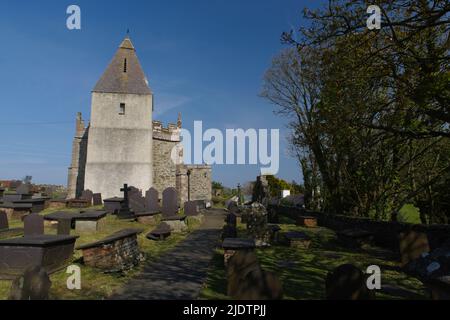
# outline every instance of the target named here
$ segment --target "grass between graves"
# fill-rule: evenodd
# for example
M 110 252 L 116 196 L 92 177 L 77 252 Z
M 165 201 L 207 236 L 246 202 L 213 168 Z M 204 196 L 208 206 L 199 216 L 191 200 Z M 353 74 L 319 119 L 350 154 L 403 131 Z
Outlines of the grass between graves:
M 71 290 L 67 289 L 66 281 L 70 274 L 67 274 L 65 268 L 51 275 L 52 285 L 50 293 L 50 298 L 59 300 L 78 299 L 105 299 L 129 281 L 132 277 L 137 275 L 146 262 L 141 263 L 139 267 L 131 271 L 122 273 L 104 273 L 100 270 L 83 265 L 81 251 L 75 250 L 72 263 L 81 267 L 81 290 Z M 140 228 L 144 230 L 138 237 L 138 240 L 141 252 L 145 255 L 146 261 L 154 259 L 163 253 L 171 249 L 187 236 L 187 234 L 199 226 L 199 221 L 188 219 L 189 231 L 178 234 L 172 234 L 166 241 L 155 241 L 149 240 L 144 236 L 157 226 L 155 225 L 146 225 L 134 222 L 119 220 L 114 216 L 108 215 L 102 230 L 95 233 L 78 233 L 73 230 L 71 234 L 80 236 L 77 240 L 75 246 L 77 246 L 99 240 L 115 232 L 125 228 Z M 0 280 L 0 300 L 7 299 L 11 286 L 11 281 Z M 14 220 L 10 222 L 10 227 L 23 227 L 23 223 L 19 220 Z M 45 227 L 45 234 L 56 234 L 56 227 Z M 40 214 L 44 215 L 57 211 L 61 211 L 61 209 L 47 209 Z M 89 209 L 100 209 L 100 207 L 93 207 Z M 77 209 L 70 209 L 67 211 L 77 211 Z
M 307 300 L 317 300 L 324 299 L 325 287 L 325 279 L 327 272 L 344 263 L 352 263 L 365 271 L 369 265 L 378 265 L 381 269 L 382 287 L 395 288 L 390 290 L 382 290 L 376 293 L 376 299 L 428 299 L 428 295 L 422 283 L 418 280 L 403 273 L 398 270 L 398 264 L 393 253 L 376 247 L 369 247 L 359 250 L 347 249 L 337 245 L 336 236 L 332 230 L 320 227 L 316 228 L 306 228 L 294 225 L 292 220 L 284 218 L 280 225 L 282 232 L 293 231 L 300 231 L 309 235 L 312 239 L 312 243 L 309 249 L 294 249 L 281 245 L 274 245 L 268 248 L 256 249 L 258 258 L 264 270 L 273 272 L 282 280 L 284 295 L 284 299 Z M 208 275 L 200 296 L 201 299 L 231 299 L 226 294 L 226 274 L 223 262 L 223 250 L 216 250 Z M 239 237 L 246 237 L 245 226 L 241 224 L 238 227 Z

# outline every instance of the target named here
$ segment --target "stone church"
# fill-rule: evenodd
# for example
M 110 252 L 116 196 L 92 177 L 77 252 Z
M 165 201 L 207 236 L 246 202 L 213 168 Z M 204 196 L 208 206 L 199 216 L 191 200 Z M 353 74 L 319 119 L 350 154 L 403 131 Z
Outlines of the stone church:
M 151 119 L 154 110 L 153 96 L 131 40 L 127 36 L 120 45 L 115 55 L 92 91 L 91 112 L 91 119 L 87 127 L 79 112 L 76 119 L 76 133 L 73 141 L 71 165 L 68 170 L 68 198 L 80 197 L 82 191 L 87 189 L 102 194 L 103 199 L 122 195 L 120 190 L 125 183 L 140 189 L 143 193 L 151 187 L 158 189 L 160 199 L 164 188 L 173 187 L 177 189 L 180 205 L 189 200 L 211 200 L 211 165 L 184 165 L 183 160 L 183 151 L 180 143 L 181 115 L 179 114 L 177 124 L 169 124 L 165 127 L 161 122 Z

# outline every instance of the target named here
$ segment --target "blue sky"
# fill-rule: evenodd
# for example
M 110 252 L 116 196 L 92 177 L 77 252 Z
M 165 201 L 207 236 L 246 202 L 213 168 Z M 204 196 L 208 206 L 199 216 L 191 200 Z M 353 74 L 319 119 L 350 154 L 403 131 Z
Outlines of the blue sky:
M 0 1 L 0 32 L 3 45 L 0 51 L 1 87 L 0 148 L 0 179 L 19 179 L 31 174 L 35 183 L 66 184 L 76 112 L 81 111 L 85 119 L 90 119 L 90 92 L 106 67 L 129 28 L 131 38 L 155 96 L 155 118 L 165 123 L 176 121 L 178 112 L 182 112 L 184 128 L 191 129 L 195 120 L 203 120 L 203 128 L 253 128 L 280 128 L 280 168 L 278 176 L 290 181 L 302 181 L 301 173 L 295 159 L 290 156 L 287 148 L 285 127 L 287 120 L 273 114 L 274 107 L 257 95 L 261 92 L 262 78 L 272 59 L 284 47 L 280 42 L 281 33 L 302 24 L 302 8 L 317 6 L 319 1 L 209 0 L 173 1 Z M 254 165 L 215 165 L 212 178 L 229 186 L 255 179 L 260 167 Z M 73 3 L 81 7 L 82 30 L 71 30 L 66 29 L 66 8 Z

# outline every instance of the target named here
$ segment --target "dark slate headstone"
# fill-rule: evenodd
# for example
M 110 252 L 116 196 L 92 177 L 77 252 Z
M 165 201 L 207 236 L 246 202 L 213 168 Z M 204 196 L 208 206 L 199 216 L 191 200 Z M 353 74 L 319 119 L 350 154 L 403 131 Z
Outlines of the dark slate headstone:
M 161 208 L 159 204 L 158 193 L 158 191 L 154 188 L 153 187 L 146 191 L 145 197 L 145 201 L 146 211 L 151 212 L 156 212 L 161 211 Z
M 163 200 L 162 215 L 168 217 L 176 215 L 178 211 L 177 196 L 177 192 L 175 188 L 171 187 L 164 189 L 162 196 Z
M 427 235 L 424 233 L 418 232 L 410 230 L 403 232 L 399 234 L 399 246 L 401 258 L 401 266 L 405 266 L 411 261 L 418 259 L 422 254 L 430 252 L 430 247 Z
M 120 189 L 124 194 L 123 200 L 120 204 L 121 206 L 117 213 L 117 218 L 122 219 L 131 219 L 135 218 L 134 211 L 130 210 L 129 203 L 129 192 L 133 190 L 133 189 L 126 184 L 124 184 L 124 187 Z
M 30 194 L 30 185 L 25 183 L 23 183 L 18 187 L 16 189 L 16 193 L 21 195 L 25 195 Z
M 142 195 L 140 191 L 135 189 L 136 190 L 132 190 L 129 194 L 129 205 L 131 210 L 136 213 L 145 212 L 146 210 L 145 203 L 145 199 Z
M 237 226 L 237 218 L 235 214 L 234 213 L 231 213 L 227 214 L 225 221 L 227 225 L 229 225 L 235 227 Z
M 10 291 L 9 300 L 47 300 L 49 297 L 49 291 L 52 283 L 45 269 L 40 266 L 35 266 L 27 269 L 23 275 L 14 280 Z
M 188 201 L 184 203 L 184 214 L 187 216 L 194 216 L 199 214 L 198 210 L 198 206 L 196 202 L 194 201 Z
M 91 190 L 83 190 L 81 195 L 80 199 L 88 201 L 90 205 L 92 205 L 93 193 Z
M 72 220 L 70 219 L 61 219 L 59 220 L 58 221 L 57 230 L 57 234 L 60 235 L 70 235 L 72 224 Z
M 239 208 L 236 202 L 235 201 L 231 201 L 228 205 L 227 208 L 228 212 L 233 213 L 237 213 L 239 209 Z
M 7 215 L 4 211 L 0 211 L 0 230 L 4 229 L 8 229 L 9 227 Z
M 367 287 L 367 276 L 362 271 L 352 264 L 343 264 L 328 273 L 325 281 L 326 291 L 326 296 L 327 300 L 370 300 L 374 298 L 374 290 L 369 290 Z
M 38 214 L 36 213 L 32 213 L 24 218 L 24 235 L 25 237 L 29 236 L 42 235 L 44 234 L 44 218 Z
M 93 196 L 93 204 L 94 206 L 98 206 L 103 205 L 102 196 L 102 194 L 100 193 L 94 193 Z

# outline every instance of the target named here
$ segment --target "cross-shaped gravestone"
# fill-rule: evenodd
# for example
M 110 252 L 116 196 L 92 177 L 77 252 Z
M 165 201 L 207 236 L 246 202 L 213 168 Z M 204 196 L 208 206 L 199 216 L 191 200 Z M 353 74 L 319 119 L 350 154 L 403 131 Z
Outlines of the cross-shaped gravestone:
M 198 215 L 198 207 L 196 202 L 194 201 L 188 201 L 184 203 L 184 214 L 187 216 L 193 216 Z
M 146 191 L 145 198 L 145 203 L 146 211 L 149 212 L 157 212 L 161 211 L 158 198 L 158 191 L 154 188 L 153 187 Z
M 121 204 L 121 207 L 118 213 L 117 212 L 117 217 L 120 219 L 131 219 L 135 217 L 134 213 L 130 210 L 129 203 L 129 193 L 132 189 L 126 184 L 124 184 L 124 187 L 120 189 L 124 194 L 124 200 Z
M 29 236 L 42 235 L 44 234 L 44 218 L 38 214 L 37 213 L 33 213 L 31 214 L 30 214 L 24 218 L 24 235 L 25 237 Z
M 94 193 L 93 196 L 93 204 L 94 206 L 98 206 L 103 205 L 102 196 L 102 194 L 100 193 Z
M 129 196 L 128 198 L 128 193 L 133 190 L 132 189 L 130 186 L 129 188 L 127 184 L 124 184 L 124 187 L 119 190 L 124 193 L 124 202 L 128 207 Z
M 162 215 L 165 217 L 170 217 L 176 215 L 178 211 L 177 198 L 177 192 L 175 188 L 171 187 L 169 187 L 164 190 L 162 194 L 163 202 Z
M 0 230 L 4 229 L 8 229 L 9 227 L 7 215 L 4 211 L 0 211 Z

